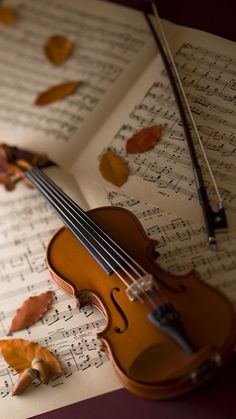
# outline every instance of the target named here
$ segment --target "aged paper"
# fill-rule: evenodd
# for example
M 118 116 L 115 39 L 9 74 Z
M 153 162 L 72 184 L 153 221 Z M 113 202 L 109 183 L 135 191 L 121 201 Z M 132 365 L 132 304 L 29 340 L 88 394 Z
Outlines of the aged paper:
M 28 190 L 22 185 L 18 185 L 17 189 L 11 193 L 1 190 L 0 201 L 0 285 L 1 289 L 0 298 L 0 339 L 21 338 L 38 342 L 56 355 L 61 363 L 63 374 L 58 378 L 45 385 L 36 380 L 31 388 L 22 396 L 11 396 L 12 388 L 18 377 L 15 371 L 9 367 L 0 354 L 0 396 L 1 402 L 0 419 L 22 419 L 122 387 L 106 354 L 100 350 L 100 344 L 96 337 L 96 331 L 101 330 L 105 325 L 105 320 L 99 312 L 94 308 L 87 306 L 80 310 L 76 306 L 76 302 L 60 290 L 54 284 L 47 269 L 45 258 L 45 253 L 49 240 L 62 224 L 47 202 L 39 194 L 36 190 Z M 28 329 L 19 331 L 9 335 L 9 328 L 15 312 L 28 297 L 41 294 L 48 290 L 54 290 L 54 298 L 51 307 L 45 316 Z M 54 180 L 59 179 L 59 184 L 70 193 L 79 204 L 84 205 L 80 196 L 76 196 L 76 190 L 70 178 L 62 183 L 60 174 L 54 170 L 49 170 L 50 175 Z
M 94 0 L 85 1 L 81 0 L 57 0 L 25 1 L 13 0 L 7 3 L 15 8 L 17 13 L 17 21 L 15 26 L 0 26 L 0 72 L 1 76 L 0 119 L 1 138 L 14 145 L 18 144 L 35 151 L 47 152 L 50 158 L 68 170 L 81 149 L 89 140 L 129 88 L 136 80 L 155 53 L 155 45 L 143 16 L 136 11 Z M 46 59 L 43 48 L 48 37 L 59 33 L 64 34 L 75 44 L 72 56 L 61 67 L 56 68 Z M 38 95 L 52 86 L 80 79 L 81 84 L 75 93 L 62 101 L 57 102 L 45 107 L 33 106 Z
M 146 202 L 140 201 L 135 197 L 126 195 L 109 188 L 91 182 L 87 190 L 88 203 L 90 207 L 111 205 L 120 207 L 128 210 L 135 214 L 143 226 L 148 237 L 157 241 L 156 248 L 159 253 L 157 262 L 166 270 L 176 274 L 184 274 L 194 269 L 199 273 L 201 279 L 218 288 L 227 295 L 236 307 L 236 284 L 235 280 L 236 270 L 236 235 L 230 232 L 226 233 L 220 233 L 216 236 L 218 245 L 216 251 L 210 250 L 208 245 L 205 226 L 192 221 L 178 214 L 172 209 L 171 211 L 163 209 Z
M 160 57 L 158 56 L 143 73 L 138 81 L 121 103 L 78 159 L 73 171 L 85 193 L 84 184 L 92 181 L 109 185 L 102 177 L 99 171 L 99 160 L 103 151 L 109 148 L 122 157 L 129 164 L 129 180 L 120 188 L 121 192 L 135 195 L 138 199 L 166 209 L 174 207 L 176 212 L 180 215 L 191 218 L 202 224 L 203 218 L 198 200 L 189 153 L 181 125 L 178 110 Z M 234 107 L 235 101 L 235 84 L 234 77 L 236 71 L 235 47 L 231 41 L 220 40 L 218 45 L 218 38 L 198 31 L 186 30 L 182 28 L 177 30 L 175 26 L 166 25 L 172 29 L 170 40 L 174 39 L 175 43 L 173 47 L 176 52 L 175 58 L 204 146 L 223 199 L 224 204 L 227 210 L 230 231 L 235 228 L 236 190 L 235 138 L 236 134 L 235 113 Z M 145 126 L 151 126 L 160 123 L 162 130 L 161 139 L 153 149 L 143 154 L 126 154 L 125 144 L 128 138 Z M 196 147 L 198 153 L 211 202 L 216 204 L 216 197 L 198 143 Z M 224 54 L 221 53 L 223 43 L 225 44 Z M 185 36 L 189 43 L 184 43 Z M 204 42 L 207 46 L 203 47 Z
M 181 273 L 196 267 L 203 279 L 223 290 L 235 304 L 236 298 L 235 271 L 235 182 L 235 124 L 234 120 L 235 86 L 235 52 L 233 44 L 197 31 L 188 30 L 171 25 L 166 26 L 184 85 L 225 202 L 229 221 L 229 234 L 219 235 L 217 252 L 213 253 L 208 249 L 201 211 L 198 202 L 188 153 L 177 111 L 164 69 L 142 16 L 127 9 L 117 8 L 94 1 L 31 1 L 25 2 L 12 1 L 8 4 L 18 5 L 19 20 L 15 28 L 0 27 L 1 63 L 0 127 L 1 138 L 8 143 L 40 151 L 47 151 L 52 158 L 68 169 L 77 158 L 73 171 L 81 190 L 78 201 L 84 209 L 100 205 L 118 205 L 130 209 L 138 216 L 149 236 L 156 239 L 160 256 L 157 262 L 172 272 Z M 51 289 L 55 291 L 54 303 L 44 319 L 25 331 L 14 333 L 14 336 L 38 341 L 58 356 L 63 368 L 63 375 L 46 387 L 36 381 L 34 387 L 22 397 L 11 397 L 11 388 L 17 377 L 1 358 L 0 362 L 1 414 L 2 419 L 24 418 L 115 389 L 121 386 L 106 355 L 101 351 L 95 332 L 104 327 L 105 321 L 99 312 L 90 306 L 78 311 L 74 301 L 53 286 L 45 262 L 45 249 L 50 238 L 61 224 L 50 208 L 36 191 L 27 191 L 20 185 L 12 194 L 0 191 L 0 279 L 1 289 L 0 332 L 1 338 L 9 337 L 8 330 L 14 312 L 27 297 Z M 53 69 L 41 54 L 43 40 L 60 29 L 74 40 L 79 39 L 80 47 L 62 69 Z M 118 191 L 104 184 L 98 169 L 100 155 L 108 146 L 129 161 L 130 175 L 128 183 Z M 84 82 L 81 89 L 67 100 L 44 109 L 37 109 L 32 106 L 36 94 L 50 85 L 80 77 Z M 127 156 L 124 147 L 126 139 L 139 128 L 156 123 L 162 124 L 162 140 L 155 149 L 142 155 Z M 78 159 L 81 148 L 90 140 L 91 144 Z M 210 197 L 215 200 L 214 194 L 209 184 Z M 61 175 L 54 173 L 60 184 Z M 111 114 L 116 105 L 118 110 Z

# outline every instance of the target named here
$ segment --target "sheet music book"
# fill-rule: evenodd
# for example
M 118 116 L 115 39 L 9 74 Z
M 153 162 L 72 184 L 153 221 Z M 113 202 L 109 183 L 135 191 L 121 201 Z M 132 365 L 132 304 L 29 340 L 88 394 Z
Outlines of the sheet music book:
M 164 22 L 166 33 L 196 122 L 223 198 L 229 222 L 229 232 L 218 236 L 218 248 L 215 253 L 208 249 L 206 233 L 198 200 L 189 156 L 178 112 L 163 64 L 143 15 L 136 11 L 106 2 L 91 0 L 87 2 L 80 0 L 40 0 L 14 0 L 6 2 L 18 11 L 16 26 L 0 26 L 0 141 L 38 152 L 44 152 L 63 169 L 51 168 L 46 171 L 54 179 L 85 209 L 103 205 L 117 205 L 127 208 L 139 218 L 149 237 L 156 239 L 160 265 L 174 273 L 183 273 L 195 267 L 202 279 L 219 288 L 236 304 L 236 225 L 235 221 L 236 203 L 235 147 L 236 143 L 235 100 L 236 49 L 233 42 L 199 31 Z M 18 379 L 15 373 L 0 357 L 0 376 L 1 418 L 28 417 L 122 387 L 105 353 L 101 351 L 95 334 L 106 324 L 102 315 L 93 307 L 77 308 L 74 301 L 57 289 L 51 279 L 45 263 L 45 250 L 50 237 L 62 225 L 56 215 L 36 190 L 28 190 L 20 183 L 14 192 L 0 191 L 0 287 L 0 339 L 12 338 L 8 334 L 10 323 L 16 309 L 29 297 L 50 289 L 56 291 L 51 309 L 39 322 L 25 331 L 15 332 L 13 337 L 28 339 L 39 342 L 57 355 L 63 368 L 63 375 L 46 386 L 38 382 L 22 396 L 11 396 L 12 385 Z M 108 147 L 129 161 L 129 180 L 119 189 L 105 181 L 99 173 L 98 166 L 101 155 Z M 64 34 L 75 43 L 74 54 L 61 68 L 55 68 L 43 57 L 42 46 L 49 36 L 58 33 Z M 125 155 L 125 140 L 141 128 L 161 123 L 162 137 L 154 149 L 139 155 Z M 32 106 L 38 93 L 56 84 L 78 79 L 83 82 L 77 92 L 63 100 L 42 108 Z M 205 166 L 202 160 L 203 171 L 211 199 L 216 201 Z

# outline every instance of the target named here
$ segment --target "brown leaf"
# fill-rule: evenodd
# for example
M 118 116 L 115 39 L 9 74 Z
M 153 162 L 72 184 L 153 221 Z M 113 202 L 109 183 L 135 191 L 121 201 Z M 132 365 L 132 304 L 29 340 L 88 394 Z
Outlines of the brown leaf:
M 107 180 L 113 184 L 117 186 L 121 186 L 127 181 L 128 177 L 128 167 L 127 163 L 118 156 L 111 151 L 106 151 L 102 156 L 99 167 L 100 172 L 103 177 Z
M 72 81 L 74 82 L 70 82 L 58 85 L 55 86 L 40 94 L 37 98 L 35 102 L 35 105 L 42 106 L 49 104 L 56 101 L 60 100 L 69 95 L 73 93 L 77 88 L 81 82 L 79 81 Z
M 26 179 L 24 176 L 23 172 L 15 165 L 11 164 L 7 164 L 5 168 L 1 167 L 0 172 L 0 184 L 4 185 L 6 190 L 10 191 L 14 189 L 16 184 L 20 181 Z
M 73 49 L 73 43 L 64 36 L 62 35 L 52 35 L 47 41 L 44 47 L 44 50 L 47 57 L 51 63 L 58 66 L 62 64 L 71 54 Z
M 147 151 L 154 147 L 159 139 L 160 139 L 161 130 L 160 125 L 155 125 L 155 126 L 144 128 L 135 134 L 130 138 L 128 140 L 126 144 L 126 152 L 129 153 L 142 153 Z
M 2 6 L 0 4 L 0 23 L 4 24 L 5 25 L 11 25 L 15 24 L 16 20 L 16 15 L 14 10 L 8 7 Z
M 47 311 L 51 303 L 52 299 L 54 293 L 51 291 L 47 291 L 37 296 L 31 297 L 26 300 L 23 304 L 17 311 L 12 321 L 9 332 L 13 332 L 29 327 L 41 318 Z
M 50 374 L 51 378 L 60 374 L 61 372 L 61 368 L 59 362 L 55 356 L 45 348 L 37 343 L 22 339 L 11 339 L 7 340 L 0 340 L 0 349 L 5 360 L 8 365 L 14 369 L 20 374 L 24 372 L 26 369 L 31 367 L 31 364 L 34 358 L 40 358 L 44 360 L 47 364 L 50 369 Z
M 30 152 L 30 151 L 13 146 L 11 146 L 4 144 L 0 144 L 0 184 L 4 185 L 5 189 L 9 191 L 14 189 L 16 185 L 19 181 L 23 181 L 27 187 L 32 188 L 32 183 L 24 176 L 24 171 L 28 169 L 33 165 L 39 167 L 46 167 L 52 165 L 52 163 L 45 154 L 41 154 Z

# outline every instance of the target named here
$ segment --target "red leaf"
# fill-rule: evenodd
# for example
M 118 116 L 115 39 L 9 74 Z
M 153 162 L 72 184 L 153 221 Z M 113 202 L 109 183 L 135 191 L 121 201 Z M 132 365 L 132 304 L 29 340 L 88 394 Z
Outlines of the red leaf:
M 129 153 L 142 153 L 147 151 L 154 147 L 159 139 L 160 139 L 161 130 L 160 125 L 155 125 L 155 126 L 144 128 L 135 134 L 130 138 L 128 140 L 126 144 L 126 152 Z
M 51 303 L 53 295 L 53 291 L 48 291 L 37 296 L 31 297 L 25 301 L 21 307 L 17 311 L 12 321 L 9 331 L 13 332 L 29 327 L 41 318 L 47 311 Z

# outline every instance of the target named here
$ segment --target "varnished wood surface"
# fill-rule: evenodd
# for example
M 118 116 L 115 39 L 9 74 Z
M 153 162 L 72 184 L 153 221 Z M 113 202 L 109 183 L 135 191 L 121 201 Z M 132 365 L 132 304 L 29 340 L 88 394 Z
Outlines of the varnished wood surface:
M 236 415 L 235 390 L 236 388 L 236 358 L 233 363 L 225 368 L 219 376 L 215 377 L 213 381 L 200 388 L 194 392 L 170 401 L 153 401 L 137 398 L 127 391 L 123 389 L 90 399 L 41 415 L 36 416 L 35 419 L 62 419 L 66 418 L 73 419 L 169 419 L 235 419 Z
M 92 304 L 102 311 L 106 319 L 106 325 L 103 331 L 99 332 L 98 336 L 112 361 L 116 371 L 121 380 L 130 391 L 139 396 L 152 399 L 169 399 L 187 392 L 219 372 L 217 366 L 211 363 L 216 353 L 220 356 L 222 365 L 231 357 L 235 343 L 236 317 L 232 306 L 222 293 L 200 280 L 194 271 L 184 275 L 174 275 L 161 268 L 153 257 L 155 241 L 148 238 L 140 222 L 132 213 L 122 208 L 114 207 L 102 207 L 89 211 L 88 215 L 134 258 L 147 272 L 151 273 L 158 290 L 159 299 L 164 296 L 162 303 L 171 302 L 180 316 L 184 334 L 195 350 L 190 356 L 180 346 L 152 324 L 147 318 L 153 309 L 148 300 L 138 301 L 131 301 L 127 298 L 126 289 L 129 284 L 129 277 L 123 273 L 125 285 L 115 273 L 108 276 L 86 249 L 67 228 L 61 228 L 50 241 L 47 251 L 47 260 L 51 276 L 58 285 L 78 301 L 80 306 Z M 200 374 L 195 383 L 189 380 L 191 373 L 201 369 L 203 365 L 208 374 Z
M 236 413 L 235 391 L 236 387 L 236 357 L 233 362 L 228 366 L 216 377 L 211 382 L 206 384 L 194 392 L 171 401 L 163 401 L 159 402 L 141 399 L 134 396 L 123 389 L 67 406 L 45 414 L 36 416 L 37 419 L 63 419 L 66 417 L 72 419 L 78 418 L 83 419 L 144 419 L 142 418 L 152 419 L 236 419 Z M 175 23 L 184 25 L 207 31 L 234 41 L 236 40 L 235 19 L 235 2 L 225 0 L 224 2 L 212 0 L 199 0 L 195 1 L 187 0 L 158 0 L 158 7 L 161 17 L 171 20 Z M 137 8 L 141 8 L 144 0 L 114 0 L 114 2 Z

